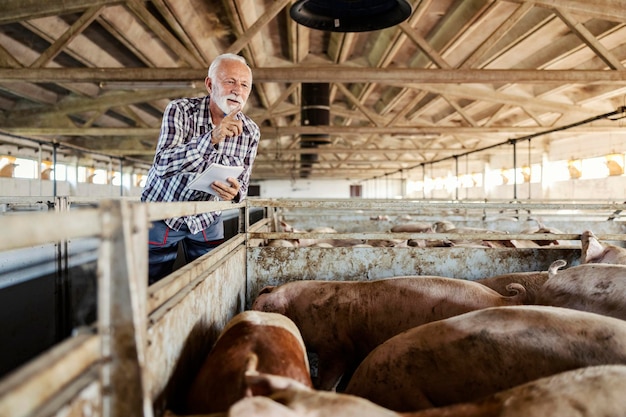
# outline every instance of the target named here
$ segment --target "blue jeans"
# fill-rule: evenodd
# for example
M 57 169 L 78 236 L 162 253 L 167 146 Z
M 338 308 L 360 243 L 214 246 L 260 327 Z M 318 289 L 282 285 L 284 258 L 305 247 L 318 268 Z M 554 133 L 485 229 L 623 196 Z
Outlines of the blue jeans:
M 224 239 L 224 228 L 222 220 L 220 219 L 206 229 L 193 235 L 185 224 L 177 231 L 176 231 L 167 226 L 163 220 L 153 222 L 149 232 L 149 284 L 152 284 L 163 278 L 172 272 L 177 257 L 179 244 L 180 244 L 184 254 L 186 262 L 190 262 L 209 252 L 209 251 L 223 243 Z

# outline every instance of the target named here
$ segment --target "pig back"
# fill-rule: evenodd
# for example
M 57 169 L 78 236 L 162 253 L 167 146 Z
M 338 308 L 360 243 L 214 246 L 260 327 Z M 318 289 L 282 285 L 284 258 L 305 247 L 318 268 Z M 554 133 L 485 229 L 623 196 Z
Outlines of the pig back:
M 489 396 L 475 401 L 401 414 L 404 417 L 573 417 L 623 416 L 626 409 L 626 365 L 602 365 L 581 368 L 538 379 Z
M 523 286 L 514 284 L 508 297 L 487 287 L 471 281 L 437 276 L 398 276 L 371 281 L 306 281 L 292 282 L 275 288 L 269 293 L 261 294 L 252 304 L 253 309 L 283 313 L 295 322 L 301 332 L 307 347 L 314 351 L 320 349 L 346 350 L 347 346 L 353 346 L 357 354 L 363 357 L 382 342 L 403 331 L 419 325 L 488 307 L 523 304 L 527 296 Z M 333 344 L 341 345 L 332 348 Z
M 363 397 L 384 407 L 398 411 L 409 411 L 470 401 L 546 376 L 587 366 L 609 364 L 626 364 L 626 325 L 621 320 L 585 312 L 549 306 L 506 306 L 480 310 L 416 327 L 391 338 L 372 351 L 357 368 L 346 389 L 346 393 Z
M 350 320 L 355 329 L 353 337 L 357 340 L 366 332 L 371 335 L 372 339 L 369 351 L 391 337 L 405 330 L 424 324 L 481 309 L 492 307 L 524 304 L 526 297 L 525 287 L 515 283 L 509 289 L 509 295 L 503 295 L 489 288 L 468 280 L 435 276 L 398 276 L 365 283 L 362 294 L 357 298 L 361 304 L 350 312 Z
M 416 326 L 478 309 L 503 305 L 523 305 L 525 298 L 525 290 L 520 284 L 512 284 L 513 296 L 504 296 L 485 286 L 471 281 L 437 276 L 401 276 L 369 281 L 295 281 L 276 287 L 265 287 L 252 304 L 252 309 L 283 313 L 297 324 L 308 350 L 319 355 L 319 369 L 316 388 L 332 389 L 344 373 L 349 375 L 366 355 L 378 345 L 396 334 Z
M 229 321 L 219 336 L 215 344 L 207 355 L 188 391 L 186 401 L 186 413 L 193 414 L 224 412 L 238 400 L 248 395 L 245 374 L 253 371 L 285 376 L 308 386 L 312 386 L 309 365 L 305 346 L 299 331 L 293 322 L 283 315 L 256 311 L 243 311 Z
M 626 320 L 626 265 L 597 263 L 583 264 L 562 270 L 558 269 L 566 265 L 564 260 L 557 260 L 550 266 L 549 277 L 537 294 L 536 304 L 562 307 L 591 312 Z

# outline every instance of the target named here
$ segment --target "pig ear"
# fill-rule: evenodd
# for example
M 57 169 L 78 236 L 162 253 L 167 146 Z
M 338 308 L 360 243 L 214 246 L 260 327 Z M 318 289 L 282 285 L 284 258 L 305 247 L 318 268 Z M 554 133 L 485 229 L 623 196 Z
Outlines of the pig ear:
M 285 391 L 310 391 L 310 388 L 299 382 L 291 378 L 283 376 L 270 374 L 260 373 L 254 370 L 249 370 L 245 372 L 245 382 L 249 390 L 255 395 L 259 395 L 270 396 L 277 393 Z
M 264 286 L 266 287 L 262 288 L 258 294 L 259 296 L 263 294 L 270 293 L 277 287 L 275 286 Z
M 604 248 L 592 231 L 584 231 L 581 237 L 581 242 L 582 248 L 581 255 L 581 263 L 588 263 L 595 258 L 600 256 L 604 250 Z
M 561 259 L 555 261 L 551 264 L 549 268 L 548 273 L 549 278 L 551 278 L 557 275 L 558 270 L 566 265 L 567 263 L 565 260 Z
M 280 220 L 280 224 L 282 228 L 282 231 L 287 232 L 293 232 L 293 226 L 292 226 L 284 221 L 285 220 Z

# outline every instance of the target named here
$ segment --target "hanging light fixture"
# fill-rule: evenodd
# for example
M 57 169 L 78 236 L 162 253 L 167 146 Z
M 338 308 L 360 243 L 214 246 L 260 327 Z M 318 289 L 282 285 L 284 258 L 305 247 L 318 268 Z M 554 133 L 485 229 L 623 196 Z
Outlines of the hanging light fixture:
M 605 156 L 606 160 L 606 164 L 609 171 L 609 176 L 619 176 L 624 174 L 624 153 L 619 154 L 614 152 Z
M 396 25 L 407 19 L 412 13 L 411 7 L 407 0 L 298 0 L 290 9 L 290 17 L 301 25 L 320 30 L 336 32 L 359 32 L 379 30 Z
M 568 160 L 567 164 L 569 172 L 570 179 L 579 179 L 582 175 L 582 161 L 579 159 L 572 159 L 572 158 Z

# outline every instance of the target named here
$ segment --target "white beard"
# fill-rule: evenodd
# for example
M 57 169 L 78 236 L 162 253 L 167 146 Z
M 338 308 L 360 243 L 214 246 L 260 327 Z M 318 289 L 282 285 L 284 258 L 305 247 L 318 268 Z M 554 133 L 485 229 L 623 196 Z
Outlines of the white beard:
M 229 103 L 227 99 L 237 100 L 240 104 L 240 108 L 244 108 L 245 102 L 239 97 L 233 94 L 223 95 L 220 88 L 215 90 L 211 98 L 225 114 L 229 113 L 234 109 L 235 109 L 237 105 Z

